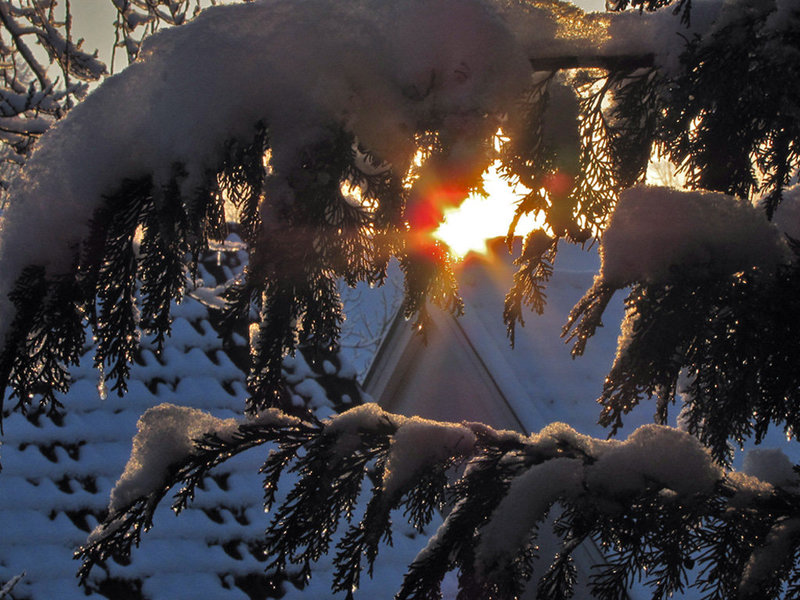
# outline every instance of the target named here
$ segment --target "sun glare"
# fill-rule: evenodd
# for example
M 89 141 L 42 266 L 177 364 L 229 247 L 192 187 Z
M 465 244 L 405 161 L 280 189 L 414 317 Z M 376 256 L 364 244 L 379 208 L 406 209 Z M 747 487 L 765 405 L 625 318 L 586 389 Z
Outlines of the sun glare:
M 495 163 L 483 174 L 483 182 L 487 197 L 472 193 L 459 207 L 445 210 L 444 219 L 433 235 L 448 245 L 455 258 L 462 258 L 470 252 L 485 253 L 487 249 L 486 242 L 490 239 L 506 235 L 518 201 L 529 191 L 521 184 L 507 181 L 501 177 L 497 169 L 499 163 Z M 517 228 L 520 235 L 542 226 L 544 220 L 535 218 L 531 215 L 522 218 Z

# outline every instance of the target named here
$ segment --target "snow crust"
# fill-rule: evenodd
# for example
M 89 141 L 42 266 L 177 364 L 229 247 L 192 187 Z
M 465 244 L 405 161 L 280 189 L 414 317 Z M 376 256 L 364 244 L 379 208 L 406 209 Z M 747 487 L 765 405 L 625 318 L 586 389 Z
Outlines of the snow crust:
M 650 283 L 668 281 L 675 270 L 686 271 L 691 269 L 708 276 L 732 274 L 753 266 L 772 268 L 791 259 L 789 249 L 779 230 L 767 220 L 760 209 L 724 194 L 704 191 L 684 191 L 666 187 L 638 185 L 623 192 L 601 241 L 601 281 L 613 287 L 621 288 L 635 281 Z

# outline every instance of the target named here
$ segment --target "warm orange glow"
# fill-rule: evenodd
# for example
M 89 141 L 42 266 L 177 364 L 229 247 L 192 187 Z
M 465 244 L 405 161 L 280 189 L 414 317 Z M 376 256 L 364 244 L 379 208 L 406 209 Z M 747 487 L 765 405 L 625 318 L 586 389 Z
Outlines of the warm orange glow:
M 446 211 L 458 206 L 462 197 L 462 190 L 456 186 L 440 185 L 426 189 L 421 200 L 408 208 L 407 221 L 413 230 L 421 232 L 433 232 L 442 221 Z
M 570 176 L 562 171 L 557 171 L 549 175 L 544 180 L 544 186 L 550 195 L 551 197 L 562 198 L 567 196 L 572 189 L 575 182 L 574 178 Z
M 520 184 L 507 181 L 500 176 L 497 170 L 498 163 L 494 163 L 483 175 L 483 182 L 487 197 L 472 193 L 459 207 L 444 210 L 444 218 L 440 226 L 434 231 L 433 236 L 447 244 L 455 257 L 462 258 L 470 252 L 486 253 L 486 240 L 506 235 L 518 202 L 529 190 Z M 522 235 L 543 225 L 543 219 L 530 215 L 521 219 L 517 229 L 517 234 Z

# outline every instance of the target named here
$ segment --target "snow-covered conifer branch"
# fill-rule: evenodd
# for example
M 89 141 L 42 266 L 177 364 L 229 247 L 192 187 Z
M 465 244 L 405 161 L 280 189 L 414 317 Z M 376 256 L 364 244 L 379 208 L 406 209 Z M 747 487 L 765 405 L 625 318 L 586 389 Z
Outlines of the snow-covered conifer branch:
M 180 485 L 173 508 L 179 512 L 194 495 L 197 484 L 216 466 L 240 452 L 266 444 L 277 444 L 264 463 L 266 504 L 271 513 L 264 544 L 272 568 L 310 578 L 314 561 L 336 550 L 333 590 L 347 594 L 357 587 L 363 570 L 377 560 L 383 539 L 391 539 L 392 521 L 400 508 L 420 532 L 430 523 L 433 507 L 448 507 L 448 516 L 412 564 L 398 593 L 399 598 L 435 597 L 447 571 L 458 570 L 461 598 L 509 597 L 521 593 L 537 559 L 549 565 L 538 586 L 565 599 L 572 596 L 574 574 L 570 555 L 587 539 L 597 540 L 605 556 L 589 583 L 597 598 L 619 598 L 634 578 L 642 577 L 659 599 L 686 587 L 688 571 L 701 573 L 693 586 L 709 597 L 750 597 L 766 580 L 772 584 L 764 598 L 779 597 L 782 582 L 797 578 L 797 565 L 788 560 L 773 578 L 772 546 L 788 557 L 800 549 L 800 529 L 795 522 L 800 503 L 799 480 L 778 488 L 743 474 L 724 472 L 694 436 L 655 424 L 638 429 L 625 441 L 601 441 L 584 436 L 559 423 L 528 437 L 474 423 L 452 424 L 390 414 L 369 403 L 321 423 L 290 417 L 274 410 L 239 424 L 218 421 L 206 415 L 184 419 L 187 409 L 163 406 L 142 417 L 129 467 L 116 487 L 109 516 L 94 532 L 80 554 L 84 561 L 80 574 L 85 578 L 92 566 L 116 554 L 128 554 L 151 523 L 152 512 L 170 488 Z M 556 554 L 536 557 L 536 534 L 551 511 L 556 518 L 555 530 L 562 543 Z M 299 476 L 290 491 L 276 495 L 286 471 Z M 365 494 L 370 498 L 364 514 L 353 514 L 356 501 Z
M 208 11 L 188 25 L 155 36 L 141 61 L 103 85 L 57 128 L 27 168 L 4 219 L 0 272 L 8 293 L 19 285 L 19 276 L 28 264 L 46 266 L 46 279 L 68 273 L 79 280 L 72 305 L 94 327 L 99 343 L 96 363 L 105 363 L 117 391 L 124 392 L 127 367 L 137 347 L 140 327 L 153 330 L 157 339 L 169 330 L 168 303 L 182 295 L 184 261 L 190 270 L 199 251 L 225 230 L 225 191 L 238 206 L 250 252 L 248 269 L 230 291 L 231 315 L 247 316 L 251 306 L 262 316 L 252 338 L 254 364 L 250 378 L 251 408 L 279 403 L 280 360 L 303 340 L 330 347 L 338 337 L 341 312 L 335 280 L 381 282 L 390 255 L 399 256 L 407 277 L 407 313 L 420 311 L 428 300 L 459 308 L 445 252 L 428 239 L 435 222 L 424 215 L 441 210 L 438 187 L 445 180 L 463 198 L 491 160 L 491 140 L 508 105 L 523 86 L 529 68 L 506 28 L 479 2 L 401 12 L 384 5 L 353 13 L 320 1 L 304 8 L 314 26 L 336 30 L 316 37 L 319 46 L 297 54 L 289 66 L 278 51 L 265 51 L 261 61 L 242 60 L 243 41 L 266 48 L 283 43 L 285 31 L 304 29 L 309 21 L 269 4 L 232 6 Z M 127 134 L 113 140 L 80 132 L 118 130 L 115 106 L 134 95 L 152 100 L 163 118 L 147 110 L 129 116 Z M 0 329 L 11 357 L 38 324 L 18 321 L 11 332 L 14 308 L 0 298 L 4 310 Z M 452 9 L 460 11 L 462 28 L 435 43 L 424 32 Z M 380 31 L 391 21 L 393 33 L 389 38 L 356 36 L 358 22 Z M 37 372 L 33 367 L 19 374 L 8 358 L 2 382 L 21 380 Z M 200 66 L 195 59 L 210 40 L 223 49 Z M 398 73 L 410 41 L 417 38 L 418 56 Z M 353 44 L 365 51 L 343 66 L 338 57 Z M 211 75 L 232 92 L 218 95 L 216 88 L 197 86 Z M 194 110 L 174 114 L 186 93 L 194 94 Z M 358 186 L 362 199 L 355 202 L 342 194 L 344 185 Z M 302 91 L 308 80 L 328 88 L 324 95 Z M 52 244 L 34 246 L 21 239 L 47 234 Z M 422 147 L 430 156 L 424 165 L 413 165 L 413 156 Z M 497 53 L 487 58 L 481 48 L 495 46 Z M 444 76 L 468 65 L 462 77 Z M 174 81 L 158 74 L 165 71 L 181 75 Z M 288 81 L 282 72 L 291 65 L 293 76 Z M 143 295 L 134 298 L 140 280 Z M 36 204 L 47 208 L 34 216 Z M 331 10 L 343 18 L 326 18 Z M 406 236 L 408 226 L 419 234 Z
M 796 375 L 790 366 L 795 359 L 795 313 L 798 301 L 796 257 L 780 232 L 759 209 L 733 197 L 707 192 L 681 192 L 668 188 L 638 186 L 625 191 L 601 240 L 602 267 L 592 287 L 571 313 L 563 335 L 575 340 L 574 353 L 579 355 L 601 320 L 606 306 L 616 289 L 631 285 L 617 355 L 603 389 L 601 422 L 615 432 L 622 426 L 623 419 L 644 397 L 654 396 L 658 399 L 657 419 L 666 423 L 669 405 L 676 401 L 679 377 L 685 371 L 686 418 L 690 432 L 696 433 L 722 462 L 730 461 L 729 440 L 739 444 L 751 437 L 760 442 L 770 423 L 781 423 L 788 435 L 800 425 L 791 407 L 796 401 Z
M 579 243 L 606 223 L 620 189 L 640 179 L 655 125 L 646 127 L 631 144 L 614 143 L 614 136 L 626 140 L 643 115 L 623 112 L 610 120 L 605 108 L 607 98 L 627 98 L 627 106 L 645 106 L 654 116 L 663 112 L 666 88 L 631 70 L 646 63 L 663 70 L 675 54 L 661 39 L 679 25 L 657 13 L 639 24 L 659 34 L 646 43 L 632 42 L 629 14 L 610 19 L 610 39 L 600 39 L 595 29 L 575 41 L 560 34 L 559 11 L 541 6 L 500 7 L 478 2 L 430 7 L 337 6 L 318 0 L 304 8 L 309 18 L 267 3 L 224 7 L 206 11 L 188 25 L 154 35 L 138 63 L 102 86 L 54 131 L 25 171 L 4 220 L 0 252 L 0 334 L 12 355 L 35 326 L 10 334 L 14 310 L 7 299 L 27 265 L 44 266 L 47 278 L 76 275 L 75 312 L 94 326 L 100 343 L 96 363 L 105 363 L 117 390 L 124 391 L 127 366 L 137 349 L 140 327 L 154 332 L 157 342 L 169 329 L 168 304 L 183 294 L 183 263 L 224 231 L 226 194 L 236 203 L 251 256 L 247 271 L 228 293 L 232 316 L 247 316 L 251 307 L 262 316 L 252 339 L 254 366 L 250 378 L 251 408 L 279 403 L 280 359 L 305 338 L 327 346 L 337 340 L 341 315 L 334 280 L 380 282 L 390 255 L 398 256 L 406 277 L 405 314 L 424 326 L 427 301 L 437 302 L 458 313 L 461 306 L 446 251 L 429 238 L 443 210 L 480 185 L 480 174 L 494 159 L 493 138 L 501 123 L 510 142 L 500 156 L 508 175 L 518 175 L 534 190 L 519 211 L 545 213 L 549 239 L 530 238 L 505 315 L 511 333 L 526 302 L 541 310 L 545 284 L 560 238 Z M 609 60 L 610 73 L 598 79 L 576 78 L 582 93 L 563 77 L 547 76 L 531 79 L 530 59 L 553 59 L 553 48 L 578 61 Z M 319 30 L 315 44 L 278 61 L 287 30 L 304 40 L 309 26 Z M 116 107 L 134 94 L 154 110 L 133 111 L 120 131 Z M 443 38 L 429 29 L 456 11 L 460 26 Z M 19 374 L 8 358 L 1 382 L 35 378 L 36 367 Z M 146 3 L 163 18 L 184 19 L 190 3 L 169 3 L 170 17 L 158 13 L 160 4 Z M 244 60 L 241 53 L 254 45 L 265 48 L 259 61 Z M 360 189 L 360 201 L 344 198 L 343 185 Z M 173 113 L 187 95 L 193 96 L 193 109 Z M 202 65 L 195 60 L 210 45 L 216 49 Z M 89 132 L 119 130 L 114 141 Z M 49 244 L 31 245 L 25 239 L 47 236 Z M 73 351 L 65 347 L 47 352 L 67 356 Z M 641 55 L 645 63 L 614 59 Z M 297 235 L 314 240 L 310 245 L 296 244 Z M 413 161 L 418 150 L 427 158 L 421 165 Z M 118 6 L 122 11 L 142 6 L 135 3 Z M 553 44 L 533 39 L 534 30 Z M 141 280 L 141 302 L 133 297 Z
M 181 484 L 176 507 L 185 506 L 205 472 L 235 453 L 268 442 L 278 446 L 266 463 L 267 499 L 276 514 L 264 541 L 277 570 L 297 568 L 303 578 L 322 553 L 336 552 L 334 588 L 349 594 L 391 530 L 392 509 L 404 508 L 418 529 L 429 523 L 434 506 L 450 508 L 444 524 L 409 569 L 400 598 L 436 598 L 444 573 L 458 570 L 463 597 L 515 597 L 531 572 L 538 529 L 552 512 L 563 544 L 539 583 L 542 594 L 568 597 L 573 589 L 572 554 L 583 540 L 596 540 L 606 556 L 590 586 L 600 598 L 619 598 L 641 570 L 659 598 L 681 589 L 694 568 L 695 585 L 711 598 L 778 594 L 797 580 L 798 494 L 792 483 L 780 489 L 721 470 L 729 439 L 760 438 L 772 422 L 797 430 L 797 252 L 763 215 L 777 217 L 797 192 L 800 138 L 796 114 L 799 20 L 787 1 L 706 3 L 692 9 L 691 28 L 670 9 L 648 13 L 630 11 L 582 21 L 586 35 L 565 36 L 559 2 L 513 3 L 472 0 L 311 0 L 301 3 L 279 0 L 211 9 L 187 25 L 160 32 L 140 49 L 132 35 L 123 41 L 138 61 L 103 84 L 46 134 L 15 185 L 0 235 L 0 388 L 9 384 L 24 411 L 36 395 L 55 408 L 83 342 L 83 324 L 91 324 L 98 341 L 96 359 L 121 393 L 143 329 L 159 343 L 170 330 L 170 309 L 209 242 L 223 237 L 233 203 L 249 252 L 249 264 L 225 294 L 227 324 L 251 317 L 248 424 L 219 423 L 208 416 L 170 407 L 146 416 L 143 432 L 166 413 L 169 436 L 140 438 L 141 453 L 113 495 L 110 516 L 84 549 L 86 566 L 131 549 L 169 487 Z M 526 304 L 541 310 L 560 241 L 583 243 L 602 230 L 603 268 L 565 328 L 580 355 L 615 290 L 631 286 L 618 354 L 602 394 L 604 422 L 616 431 L 624 415 L 646 396 L 657 396 L 659 418 L 664 421 L 682 371 L 687 376 L 686 433 L 652 425 L 621 442 L 594 441 L 558 424 L 528 438 L 483 427 L 408 420 L 366 406 L 323 424 L 277 415 L 258 421 L 267 407 L 289 408 L 280 366 L 301 342 L 323 351 L 337 344 L 342 316 L 337 281 L 381 283 L 390 257 L 398 257 L 406 279 L 404 313 L 424 326 L 430 300 L 459 312 L 461 305 L 446 251 L 430 237 L 445 208 L 479 187 L 481 173 L 498 157 L 503 172 L 532 187 L 517 214 L 542 213 L 546 228 L 527 236 L 505 315 L 511 336 Z M 641 186 L 653 147 L 684 169 L 690 192 Z M 8 105 L 26 110 L 46 95 L 45 71 L 32 64 L 30 77 L 43 91 L 12 77 Z M 138 17 L 119 4 L 127 28 L 185 18 L 188 2 L 152 3 L 156 13 Z M 287 468 L 301 477 L 283 500 L 275 490 Z M 355 518 L 355 502 L 362 492 L 371 496 L 365 515 Z M 68 40 L 50 45 L 68 64 L 72 51 Z M 47 125 L 33 120 L 16 129 L 24 138 Z M 140 99 L 121 122 L 118 109 L 134 96 Z M 500 126 L 509 142 L 498 152 L 492 143 Z M 575 74 L 552 73 L 554 68 L 588 67 Z M 655 9 L 661 1 L 630 3 Z M 770 562 L 772 548 L 787 559 Z
M 129 464 L 113 492 L 106 521 L 94 531 L 78 554 L 84 560 L 78 576 L 85 580 L 93 566 L 113 556 L 129 556 L 133 546 L 139 546 L 142 533 L 151 528 L 154 511 L 169 491 L 180 481 L 183 486 L 176 495 L 173 508 L 178 514 L 194 496 L 196 487 L 213 467 L 250 448 L 280 440 L 281 450 L 271 455 L 264 469 L 268 476 L 265 490 L 268 504 L 283 469 L 301 446 L 309 441 L 312 432 L 318 430 L 318 426 L 272 410 L 265 411 L 258 419 L 232 426 L 196 410 L 167 405 L 160 405 L 144 414 L 139 423 L 140 432 L 134 440 L 134 447 Z

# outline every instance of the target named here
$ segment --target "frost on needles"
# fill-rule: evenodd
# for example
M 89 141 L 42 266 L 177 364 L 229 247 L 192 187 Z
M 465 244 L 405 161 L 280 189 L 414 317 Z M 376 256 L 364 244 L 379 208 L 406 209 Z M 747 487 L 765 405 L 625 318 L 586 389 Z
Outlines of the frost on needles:
M 797 478 L 773 484 L 727 470 L 731 443 L 762 438 L 770 424 L 798 431 L 800 276 L 796 242 L 800 132 L 800 16 L 792 0 L 630 1 L 614 2 L 617 12 L 589 15 L 557 1 L 406 0 L 276 0 L 220 6 L 145 41 L 134 64 L 106 81 L 43 135 L 12 189 L 0 226 L 0 385 L 24 412 L 35 400 L 56 411 L 90 326 L 96 340 L 95 360 L 120 395 L 143 334 L 159 343 L 170 330 L 170 304 L 181 299 L 200 255 L 235 222 L 250 252 L 246 271 L 225 290 L 224 324 L 251 321 L 247 421 L 222 423 L 187 408 L 162 406 L 143 416 L 133 455 L 112 500 L 108 519 L 86 544 L 84 570 L 139 541 L 155 506 L 174 485 L 181 484 L 175 508 L 184 506 L 207 471 L 238 452 L 273 443 L 265 467 L 268 506 L 289 465 L 301 475 L 277 513 L 264 541 L 277 570 L 297 562 L 304 577 L 322 553 L 337 552 L 334 588 L 349 595 L 391 529 L 390 510 L 403 506 L 414 525 L 429 523 L 434 508 L 447 508 L 448 518 L 409 570 L 399 597 L 437 598 L 445 571 L 458 570 L 461 598 L 515 597 L 530 577 L 537 529 L 551 510 L 561 547 L 536 585 L 542 598 L 569 598 L 574 589 L 573 551 L 585 540 L 595 540 L 605 555 L 590 584 L 598 598 L 621 598 L 633 579 L 643 576 L 657 599 L 694 585 L 708 598 L 800 597 Z M 599 241 L 604 262 L 594 285 L 575 308 L 564 330 L 580 355 L 616 289 L 629 289 L 617 357 L 601 390 L 601 421 L 616 432 L 625 415 L 645 399 L 655 396 L 659 424 L 680 397 L 686 433 L 654 424 L 623 441 L 595 441 L 557 424 L 532 437 L 492 430 L 482 425 L 433 423 L 390 415 L 369 404 L 325 423 L 290 405 L 280 363 L 301 344 L 326 350 L 336 347 L 342 318 L 337 282 L 381 284 L 390 258 L 397 257 L 405 275 L 404 314 L 425 330 L 429 302 L 462 311 L 447 251 L 430 235 L 444 209 L 480 187 L 480 175 L 493 161 L 532 190 L 519 204 L 518 215 L 540 214 L 546 226 L 526 236 L 503 314 L 511 340 L 527 306 L 541 312 L 560 244 Z M 682 168 L 688 189 L 670 190 L 646 186 L 647 163 L 655 151 Z M 330 548 L 341 516 L 349 517 L 369 472 L 372 482 L 366 514 Z M 693 465 L 688 479 L 677 465 Z M 499 129 L 508 141 L 495 148 Z

